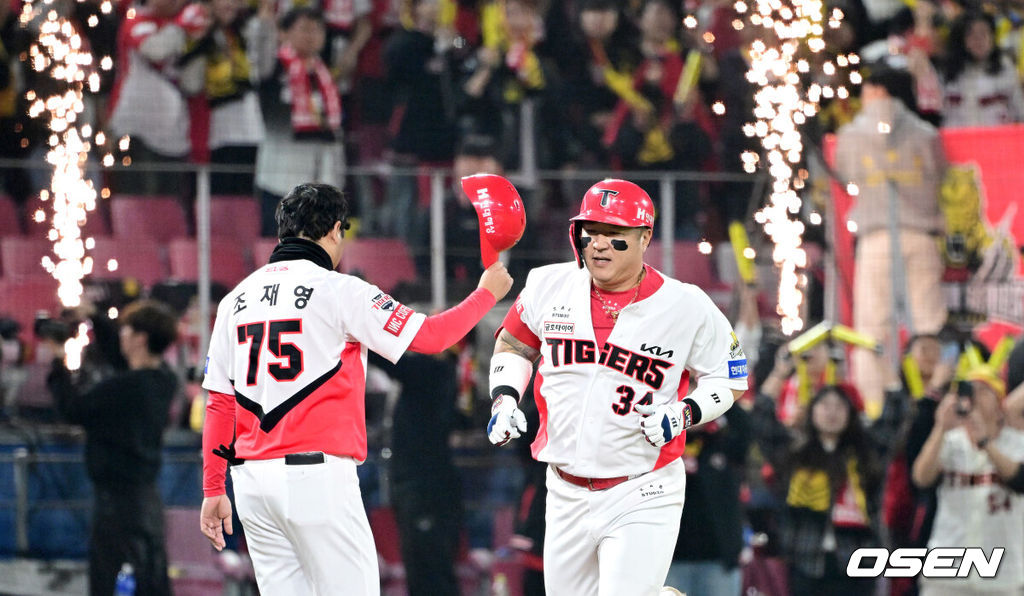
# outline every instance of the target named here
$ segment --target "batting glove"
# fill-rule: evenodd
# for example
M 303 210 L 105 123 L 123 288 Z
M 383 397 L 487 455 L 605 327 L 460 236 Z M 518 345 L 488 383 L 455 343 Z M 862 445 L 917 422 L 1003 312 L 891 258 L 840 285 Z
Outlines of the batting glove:
M 652 405 L 636 405 L 635 410 L 642 415 L 640 424 L 641 430 L 647 442 L 656 447 L 661 447 L 677 436 L 684 430 L 692 425 L 692 415 L 690 405 L 683 402 L 675 402 L 656 406 Z
M 504 445 L 513 439 L 518 438 L 527 431 L 527 422 L 524 414 L 518 407 L 517 401 L 513 397 L 506 395 L 499 395 L 492 403 L 492 416 L 487 427 L 488 437 L 491 443 L 498 446 Z

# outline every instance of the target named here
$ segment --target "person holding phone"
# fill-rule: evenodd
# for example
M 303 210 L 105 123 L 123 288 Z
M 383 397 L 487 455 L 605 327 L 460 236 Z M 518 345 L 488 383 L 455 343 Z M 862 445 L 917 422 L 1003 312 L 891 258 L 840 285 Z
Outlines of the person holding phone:
M 921 489 L 937 484 L 937 510 L 928 548 L 968 546 L 983 547 L 987 552 L 996 547 L 1006 548 L 996 578 L 982 580 L 976 577 L 922 580 L 920 593 L 924 596 L 983 593 L 988 594 L 1019 594 L 1024 587 L 1024 495 L 1011 491 L 1008 485 L 1018 473 L 1024 458 L 1024 432 L 1006 424 L 1004 401 L 1006 391 L 1004 382 L 988 366 L 977 366 L 958 382 L 956 392 L 947 393 L 938 407 L 933 428 L 913 466 L 912 482 Z

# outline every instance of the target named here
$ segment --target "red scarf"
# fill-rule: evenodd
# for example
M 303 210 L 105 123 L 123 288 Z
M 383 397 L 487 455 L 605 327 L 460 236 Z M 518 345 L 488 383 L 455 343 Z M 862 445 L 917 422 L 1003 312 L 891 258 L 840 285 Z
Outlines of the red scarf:
M 286 69 L 291 97 L 291 123 L 294 132 L 313 132 L 326 129 L 333 131 L 340 129 L 342 112 L 340 97 L 329 70 L 318 56 L 313 58 L 313 72 L 317 80 L 323 105 L 319 106 L 314 105 L 313 96 L 310 86 L 310 78 L 304 59 L 298 56 L 290 46 L 285 45 L 280 48 L 278 57 Z

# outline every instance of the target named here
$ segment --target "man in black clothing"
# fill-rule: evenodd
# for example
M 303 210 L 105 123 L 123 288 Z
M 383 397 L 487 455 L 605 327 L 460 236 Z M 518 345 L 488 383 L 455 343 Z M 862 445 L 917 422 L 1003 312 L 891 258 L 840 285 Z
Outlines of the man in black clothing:
M 436 355 L 427 355 L 409 352 L 395 365 L 373 354 L 370 361 L 402 385 L 401 393 L 394 407 L 391 440 L 390 470 L 393 505 L 400 538 L 402 560 L 405 568 L 408 593 L 412 596 L 457 596 L 461 593 L 455 571 L 463 518 L 461 482 L 449 444 L 449 436 L 457 421 L 456 400 L 458 389 L 458 346 Z
M 121 315 L 120 345 L 129 369 L 116 373 L 87 390 L 77 387 L 63 361 L 63 345 L 49 339 L 55 358 L 47 381 L 62 417 L 69 422 L 82 425 L 86 432 L 85 458 L 88 474 L 94 485 L 94 506 L 90 542 L 90 594 L 106 596 L 113 593 L 118 572 L 124 563 L 131 564 L 135 572 L 138 594 L 170 595 L 165 547 L 163 505 L 155 482 L 161 465 L 162 435 L 168 420 L 168 410 L 178 380 L 161 356 L 177 336 L 176 318 L 168 308 L 154 301 L 138 301 L 128 306 Z
M 733 407 L 721 418 L 687 433 L 684 457 L 687 475 L 686 506 L 683 511 L 679 535 L 666 584 L 687 593 L 714 596 L 741 593 L 739 558 L 743 545 L 743 515 L 740 500 L 740 488 L 747 454 L 751 440 L 750 416 L 742 407 Z

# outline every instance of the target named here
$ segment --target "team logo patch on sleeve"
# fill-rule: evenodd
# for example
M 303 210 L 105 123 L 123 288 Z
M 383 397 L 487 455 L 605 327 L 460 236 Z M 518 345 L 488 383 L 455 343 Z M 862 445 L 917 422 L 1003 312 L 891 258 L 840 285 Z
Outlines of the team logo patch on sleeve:
M 410 308 L 397 303 L 397 307 L 384 325 L 384 330 L 389 333 L 395 336 L 399 336 L 414 311 Z
M 729 353 L 730 357 L 735 359 L 744 354 L 738 338 L 735 332 L 731 332 L 730 335 L 732 341 L 729 347 Z
M 389 295 L 385 293 L 379 293 L 372 298 L 372 308 L 375 310 L 394 311 L 396 307 L 400 307 L 402 305 L 397 302 Z
M 733 360 L 728 361 L 729 377 L 731 379 L 744 378 L 748 376 L 747 365 L 747 360 L 745 359 Z

